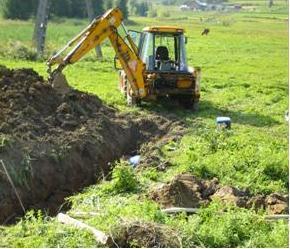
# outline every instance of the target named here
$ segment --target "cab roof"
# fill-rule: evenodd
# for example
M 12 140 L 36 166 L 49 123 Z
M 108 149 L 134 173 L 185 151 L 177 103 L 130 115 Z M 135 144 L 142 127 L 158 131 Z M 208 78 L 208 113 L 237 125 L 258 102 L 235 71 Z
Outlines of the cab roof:
M 182 28 L 175 26 L 149 26 L 151 27 L 146 27 L 142 30 L 145 32 L 149 32 L 164 33 L 185 33 L 185 30 Z

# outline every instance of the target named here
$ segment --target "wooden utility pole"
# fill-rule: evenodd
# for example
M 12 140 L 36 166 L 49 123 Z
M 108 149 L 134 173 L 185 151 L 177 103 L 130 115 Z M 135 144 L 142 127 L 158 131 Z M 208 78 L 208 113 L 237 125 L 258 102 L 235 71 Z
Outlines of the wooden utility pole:
M 273 0 L 269 0 L 269 4 L 268 5 L 270 9 L 274 4 L 274 1 Z
M 86 0 L 86 6 L 89 19 L 91 22 L 95 17 L 95 13 L 93 4 L 92 0 Z M 101 47 L 100 45 L 96 47 L 96 54 L 98 59 L 102 59 L 103 58 L 102 49 L 101 51 Z
M 33 37 L 34 44 L 36 45 L 38 58 L 44 57 L 43 56 L 45 45 L 46 33 L 48 21 L 49 9 L 49 4 L 50 0 L 39 0 L 37 12 L 36 20 Z

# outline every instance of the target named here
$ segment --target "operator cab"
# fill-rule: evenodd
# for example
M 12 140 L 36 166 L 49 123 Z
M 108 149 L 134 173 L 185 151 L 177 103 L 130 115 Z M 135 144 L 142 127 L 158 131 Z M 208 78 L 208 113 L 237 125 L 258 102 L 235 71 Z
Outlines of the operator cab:
M 146 65 L 146 70 L 149 71 L 176 72 L 188 72 L 185 48 L 186 40 L 183 29 L 176 27 L 163 27 L 156 26 L 154 27 L 150 27 L 144 28 L 141 34 L 139 45 L 138 47 L 139 51 L 139 55 L 142 60 Z

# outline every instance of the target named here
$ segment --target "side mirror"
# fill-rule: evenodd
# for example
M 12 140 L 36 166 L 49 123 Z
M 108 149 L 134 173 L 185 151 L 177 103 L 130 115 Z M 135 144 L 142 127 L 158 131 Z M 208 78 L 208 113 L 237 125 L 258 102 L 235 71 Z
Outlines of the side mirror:
M 189 43 L 188 42 L 188 37 L 185 37 L 185 44 Z
M 114 60 L 114 68 L 117 70 L 122 70 L 119 59 L 118 59 L 117 55 L 115 55 Z

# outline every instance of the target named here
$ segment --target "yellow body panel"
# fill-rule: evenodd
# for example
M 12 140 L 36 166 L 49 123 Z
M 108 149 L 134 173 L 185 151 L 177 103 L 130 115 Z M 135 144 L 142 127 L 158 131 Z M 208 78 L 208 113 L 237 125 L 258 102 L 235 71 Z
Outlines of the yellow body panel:
M 55 55 L 48 60 L 48 64 L 49 68 L 58 63 L 58 67 L 53 71 L 57 73 L 61 72 L 68 64 L 72 64 L 78 61 L 90 51 L 103 42 L 107 38 L 109 38 L 122 67 L 126 74 L 133 95 L 140 98 L 146 97 L 148 93 L 148 89 L 145 89 L 144 74 L 145 66 L 143 62 L 139 57 L 137 53 L 137 49 L 128 35 L 127 37 L 130 47 L 119 34 L 117 28 L 122 25 L 123 17 L 121 10 L 118 8 L 107 11 L 102 17 L 96 19 L 84 30 L 72 40 L 62 49 Z M 62 55 L 66 50 L 75 45 L 75 47 L 63 57 Z
M 185 30 L 182 28 L 175 26 L 149 26 L 151 27 L 146 27 L 142 30 L 146 32 L 147 32 L 170 33 L 185 33 Z
M 192 83 L 192 80 L 188 79 L 179 79 L 177 82 L 177 87 L 180 88 L 187 88 L 191 87 Z

